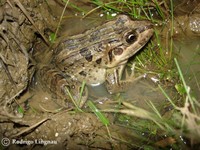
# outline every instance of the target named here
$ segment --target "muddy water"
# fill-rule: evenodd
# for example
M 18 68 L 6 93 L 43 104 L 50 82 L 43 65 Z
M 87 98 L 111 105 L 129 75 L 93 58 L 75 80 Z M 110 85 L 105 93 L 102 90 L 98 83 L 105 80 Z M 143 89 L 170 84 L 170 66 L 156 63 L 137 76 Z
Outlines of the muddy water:
M 175 21 L 179 22 L 179 26 L 182 31 L 179 30 L 180 35 L 174 40 L 174 53 L 179 55 L 177 57 L 178 60 L 187 84 L 191 88 L 192 92 L 192 96 L 195 96 L 198 101 L 200 98 L 200 2 L 198 1 L 194 1 L 186 0 L 184 1 L 179 1 L 175 2 L 175 11 L 174 13 L 176 18 Z
M 200 38 L 196 38 L 192 37 L 191 38 L 187 38 L 180 41 L 175 41 L 174 45 L 175 49 L 175 51 L 179 54 L 178 58 L 179 62 L 181 68 L 187 84 L 191 87 L 193 95 L 194 96 L 198 99 L 200 98 Z

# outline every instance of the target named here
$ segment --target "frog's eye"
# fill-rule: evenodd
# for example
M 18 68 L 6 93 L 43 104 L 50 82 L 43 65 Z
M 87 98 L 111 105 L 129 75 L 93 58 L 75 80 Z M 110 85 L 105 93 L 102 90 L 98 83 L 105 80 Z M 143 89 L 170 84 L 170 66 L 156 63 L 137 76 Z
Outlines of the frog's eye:
M 137 39 L 137 34 L 133 31 L 128 33 L 127 33 L 125 37 L 126 42 L 130 44 L 134 43 Z

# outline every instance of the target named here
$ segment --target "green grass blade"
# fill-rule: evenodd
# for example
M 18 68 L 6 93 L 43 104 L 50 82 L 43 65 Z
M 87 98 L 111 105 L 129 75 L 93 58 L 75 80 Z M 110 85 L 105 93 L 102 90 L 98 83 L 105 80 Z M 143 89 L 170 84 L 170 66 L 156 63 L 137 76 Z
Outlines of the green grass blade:
M 49 36 L 49 41 L 52 43 L 54 43 L 56 39 L 56 34 L 55 33 L 51 33 Z
M 177 108 L 177 106 L 176 106 L 168 95 L 160 85 L 158 85 L 158 86 L 164 95 L 173 106 L 175 108 Z
M 78 101 L 79 105 L 80 105 L 80 104 L 82 97 L 85 86 L 86 82 L 84 81 L 83 80 L 81 87 L 80 96 L 79 103 Z
M 105 126 L 108 126 L 110 124 L 108 119 L 103 115 L 105 114 L 102 114 L 98 108 L 94 105 L 92 101 L 88 101 L 87 104 L 90 108 L 100 120 Z
M 24 110 L 21 106 L 18 107 L 18 111 L 20 114 L 24 114 L 25 111 Z
M 69 6 L 73 7 L 74 9 L 80 12 L 86 13 L 85 12 L 85 10 L 71 2 L 69 2 Z
M 190 102 L 192 106 L 192 108 L 196 115 L 196 110 L 194 105 L 193 100 L 190 94 L 190 87 L 186 85 L 186 83 L 181 70 L 177 60 L 178 59 L 174 58 L 175 63 L 178 70 L 178 72 L 179 74 L 184 87 L 188 97 L 188 99 Z
M 60 17 L 57 27 L 55 33 L 54 37 L 56 38 L 58 33 L 59 27 L 60 29 L 61 22 L 63 18 L 64 14 L 69 2 L 69 0 L 64 0 L 65 4 L 65 6 Z
M 159 15 L 161 16 L 162 20 L 166 20 L 165 19 L 162 9 L 159 5 L 157 0 L 154 0 L 154 2 L 156 6 L 155 8 L 156 8 Z
M 67 87 L 65 88 L 70 98 L 77 109 L 78 111 L 83 112 L 77 104 L 70 92 L 68 88 Z
M 174 14 L 173 10 L 174 12 L 173 6 L 173 2 L 174 1 L 170 0 L 171 14 L 171 26 L 170 35 L 171 33 L 170 42 L 170 59 L 171 59 L 173 47 L 173 37 L 172 39 L 174 32 Z

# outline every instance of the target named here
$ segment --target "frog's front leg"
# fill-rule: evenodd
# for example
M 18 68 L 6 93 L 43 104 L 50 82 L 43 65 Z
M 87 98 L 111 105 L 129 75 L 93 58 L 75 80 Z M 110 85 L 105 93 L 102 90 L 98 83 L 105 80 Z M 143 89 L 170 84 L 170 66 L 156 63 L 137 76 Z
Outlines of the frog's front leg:
M 131 72 L 130 74 L 124 69 L 125 67 L 125 65 L 121 65 L 110 69 L 107 69 L 106 76 L 106 87 L 108 91 L 108 92 L 112 94 L 112 93 L 123 92 L 127 90 L 131 85 L 134 82 L 142 78 L 144 76 L 140 76 L 136 78 L 134 76 L 134 68 L 135 64 L 133 64 L 131 68 Z M 125 71 L 124 78 L 123 80 L 122 76 L 124 71 Z

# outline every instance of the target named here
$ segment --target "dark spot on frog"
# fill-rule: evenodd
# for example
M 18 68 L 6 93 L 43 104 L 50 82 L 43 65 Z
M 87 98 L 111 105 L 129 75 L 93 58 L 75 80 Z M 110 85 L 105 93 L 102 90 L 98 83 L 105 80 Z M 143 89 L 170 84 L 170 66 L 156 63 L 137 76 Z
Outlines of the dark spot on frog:
M 99 64 L 101 63 L 102 59 L 100 58 L 96 60 L 96 63 Z
M 79 74 L 85 77 L 87 76 L 87 73 L 85 71 L 81 71 Z
M 121 48 L 115 48 L 113 51 L 114 55 L 121 55 L 123 53 L 123 49 Z
M 111 63 L 113 59 L 111 58 L 113 58 L 112 54 L 112 50 L 111 50 L 108 52 L 109 60 Z
M 86 56 L 85 55 L 85 59 L 89 62 L 91 62 L 93 57 L 91 54 Z
M 81 63 L 81 66 L 84 67 L 86 65 L 83 63 Z
M 90 50 L 87 48 L 83 48 L 80 50 L 80 54 L 84 57 L 85 57 L 85 59 L 89 62 L 91 62 L 93 57 Z
M 68 68 L 68 66 L 66 66 L 65 65 L 64 70 L 67 70 Z

